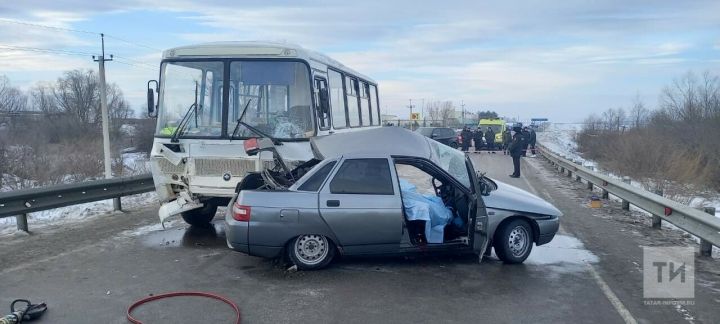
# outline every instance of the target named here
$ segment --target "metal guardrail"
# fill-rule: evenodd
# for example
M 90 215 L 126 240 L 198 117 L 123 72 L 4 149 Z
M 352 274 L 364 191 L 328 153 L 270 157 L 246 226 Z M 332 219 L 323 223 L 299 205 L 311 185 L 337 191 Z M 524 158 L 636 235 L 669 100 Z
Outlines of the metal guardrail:
M 16 216 L 18 220 L 18 229 L 28 231 L 27 220 L 27 213 L 107 199 L 118 198 L 115 205 L 116 210 L 120 210 L 119 197 L 147 192 L 155 190 L 153 180 L 150 174 L 136 176 L 90 181 L 86 182 L 34 188 L 0 193 L 0 218 Z
M 700 255 L 710 256 L 712 245 L 720 247 L 720 219 L 714 216 L 714 208 L 707 208 L 705 212 L 679 203 L 661 196 L 630 185 L 628 178 L 623 181 L 601 174 L 561 156 L 542 146 L 538 145 L 539 152 L 563 172 L 567 171 L 568 176 L 576 175 L 578 181 L 585 180 L 588 184 L 588 190 L 596 186 L 602 189 L 604 199 L 609 193 L 623 200 L 623 209 L 628 210 L 630 204 L 653 214 L 653 227 L 660 228 L 660 221 L 666 221 L 696 236 L 701 238 Z

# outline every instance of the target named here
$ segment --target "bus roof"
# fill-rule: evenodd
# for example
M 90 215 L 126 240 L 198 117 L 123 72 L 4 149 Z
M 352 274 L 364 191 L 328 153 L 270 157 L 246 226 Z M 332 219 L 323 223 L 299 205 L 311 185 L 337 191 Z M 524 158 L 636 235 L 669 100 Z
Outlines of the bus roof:
M 312 64 L 311 60 L 349 73 L 372 83 L 376 83 L 374 80 L 346 66 L 338 61 L 318 52 L 304 48 L 297 44 L 263 41 L 230 41 L 226 42 L 212 42 L 171 48 L 163 51 L 162 59 L 185 58 L 218 57 L 223 58 L 292 58 L 305 60 Z

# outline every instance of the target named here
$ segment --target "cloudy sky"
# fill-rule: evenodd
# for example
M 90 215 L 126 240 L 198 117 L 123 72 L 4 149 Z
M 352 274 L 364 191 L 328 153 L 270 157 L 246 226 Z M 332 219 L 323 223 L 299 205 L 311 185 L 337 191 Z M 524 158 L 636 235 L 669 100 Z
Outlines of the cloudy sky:
M 8 76 L 13 83 L 26 89 L 41 81 L 54 81 L 64 70 L 96 67 L 90 56 L 99 51 L 99 32 L 107 33 L 106 52 L 115 54 L 116 60 L 108 64 L 108 81 L 119 83 L 136 110 L 142 110 L 147 79 L 157 78 L 161 49 L 209 41 L 236 40 L 268 40 L 292 42 L 323 52 L 377 80 L 380 85 L 382 107 L 385 112 L 406 116 L 409 98 L 420 106 L 422 100 L 450 100 L 459 106 L 462 100 L 469 111 L 493 109 L 503 115 L 523 118 L 546 117 L 559 122 L 580 122 L 587 114 L 613 107 L 629 106 L 637 94 L 651 107 L 656 106 L 659 91 L 674 78 L 690 71 L 720 73 L 720 1 L 478 1 L 338 1 L 237 1 L 135 0 L 113 1 L 67 0 L 25 0 L 0 2 L 0 73 Z M 50 29 L 27 24 L 39 24 L 57 27 Z

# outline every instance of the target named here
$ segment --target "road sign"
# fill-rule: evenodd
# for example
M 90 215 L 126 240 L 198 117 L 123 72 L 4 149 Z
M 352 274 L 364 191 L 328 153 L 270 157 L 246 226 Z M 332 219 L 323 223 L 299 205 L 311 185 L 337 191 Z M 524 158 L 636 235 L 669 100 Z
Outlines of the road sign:
M 420 113 L 411 113 L 410 115 L 410 119 L 413 120 L 419 120 L 420 118 Z

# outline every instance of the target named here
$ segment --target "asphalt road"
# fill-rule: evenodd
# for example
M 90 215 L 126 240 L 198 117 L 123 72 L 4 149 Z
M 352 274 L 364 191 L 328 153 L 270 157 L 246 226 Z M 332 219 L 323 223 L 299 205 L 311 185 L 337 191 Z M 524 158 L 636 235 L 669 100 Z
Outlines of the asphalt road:
M 336 261 L 328 269 L 312 272 L 289 272 L 283 264 L 233 252 L 226 247 L 219 214 L 212 229 L 193 229 L 176 220 L 164 231 L 157 224 L 156 208 L 143 208 L 99 218 L 64 228 L 44 228 L 28 236 L 0 237 L 0 309 L 4 309 L 15 297 L 48 302 L 50 310 L 38 323 L 126 323 L 125 311 L 134 300 L 153 294 L 182 290 L 202 290 L 227 296 L 240 306 L 244 323 L 524 323 L 663 323 L 667 322 L 712 323 L 720 318 L 720 282 L 718 260 L 699 259 L 697 263 L 695 306 L 645 305 L 642 295 L 642 245 L 688 245 L 691 241 L 687 236 L 669 229 L 652 230 L 645 216 L 621 211 L 618 203 L 611 202 L 603 209 L 588 209 L 586 205 L 589 194 L 582 185 L 557 175 L 545 161 L 528 158 L 523 161 L 523 178 L 510 180 L 511 160 L 501 154 L 472 154 L 477 167 L 495 178 L 535 193 L 556 205 L 565 215 L 561 221 L 561 233 L 548 245 L 534 248 L 530 258 L 523 265 L 505 265 L 492 256 L 480 263 L 472 256 L 424 255 L 411 257 L 345 258 Z M 157 302 L 143 307 L 134 314 L 147 323 L 230 323 L 233 313 L 228 307 L 218 302 L 189 297 Z

